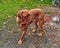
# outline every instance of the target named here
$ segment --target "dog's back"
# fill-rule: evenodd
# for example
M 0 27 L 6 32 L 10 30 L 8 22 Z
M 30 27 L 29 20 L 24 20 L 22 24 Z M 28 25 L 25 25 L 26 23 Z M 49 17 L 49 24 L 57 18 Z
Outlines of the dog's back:
M 44 11 L 41 9 L 37 9 L 39 8 L 35 9 L 32 9 L 28 12 L 31 14 L 32 18 L 38 19 L 36 18 L 41 19 L 43 16 L 44 18 Z

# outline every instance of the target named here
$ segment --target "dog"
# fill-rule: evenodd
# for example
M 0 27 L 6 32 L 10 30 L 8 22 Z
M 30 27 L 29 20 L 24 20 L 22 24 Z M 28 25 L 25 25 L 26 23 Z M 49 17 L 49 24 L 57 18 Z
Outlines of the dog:
M 18 43 L 20 46 L 23 42 L 24 41 L 25 35 L 27 31 L 28 26 L 33 22 L 34 22 L 35 26 L 35 27 L 32 31 L 32 32 L 36 32 L 36 31 L 39 26 L 40 29 L 40 33 L 39 34 L 41 37 L 44 33 L 44 26 L 43 28 L 44 24 L 44 11 L 41 9 L 40 9 L 36 8 L 38 9 L 33 9 L 29 10 L 25 9 L 20 11 L 18 11 L 17 15 L 17 19 L 16 20 L 22 32 L 22 34 L 20 40 L 19 39 Z

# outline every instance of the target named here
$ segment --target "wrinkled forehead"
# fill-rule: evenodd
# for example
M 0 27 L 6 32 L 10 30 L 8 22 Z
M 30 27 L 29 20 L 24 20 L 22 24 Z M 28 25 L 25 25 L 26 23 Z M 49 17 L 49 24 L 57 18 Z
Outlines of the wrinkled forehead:
M 29 11 L 27 10 L 22 10 L 21 13 L 22 15 L 27 16 L 29 13 Z
M 26 9 L 22 10 L 21 10 L 16 14 L 25 13 L 26 12 L 27 14 L 28 10 Z

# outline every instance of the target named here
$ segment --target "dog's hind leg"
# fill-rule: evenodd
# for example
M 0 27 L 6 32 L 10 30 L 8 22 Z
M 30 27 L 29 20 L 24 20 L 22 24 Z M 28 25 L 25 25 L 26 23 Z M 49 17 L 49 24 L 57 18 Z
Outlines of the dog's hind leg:
M 36 31 L 38 27 L 37 22 L 39 21 L 35 20 L 37 21 L 34 21 L 35 27 L 32 31 L 32 32 L 36 32 Z
M 44 19 L 42 18 L 43 19 L 39 21 L 39 27 L 41 31 L 40 32 L 38 35 L 41 36 L 45 33 L 44 28 L 43 24 L 44 26 Z

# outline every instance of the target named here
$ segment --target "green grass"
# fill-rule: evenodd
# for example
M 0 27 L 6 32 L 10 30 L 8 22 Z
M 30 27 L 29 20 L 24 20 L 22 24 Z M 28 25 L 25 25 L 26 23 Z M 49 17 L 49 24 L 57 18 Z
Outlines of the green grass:
M 14 17 L 12 16 L 16 16 L 16 13 L 20 10 L 26 8 L 28 9 L 40 7 L 38 8 L 42 7 L 40 6 L 51 4 L 51 2 L 49 0 L 42 2 L 39 0 L 31 0 L 27 1 L 23 0 L 0 0 L 0 26 L 4 23 L 2 22 L 9 20 L 7 19 Z

